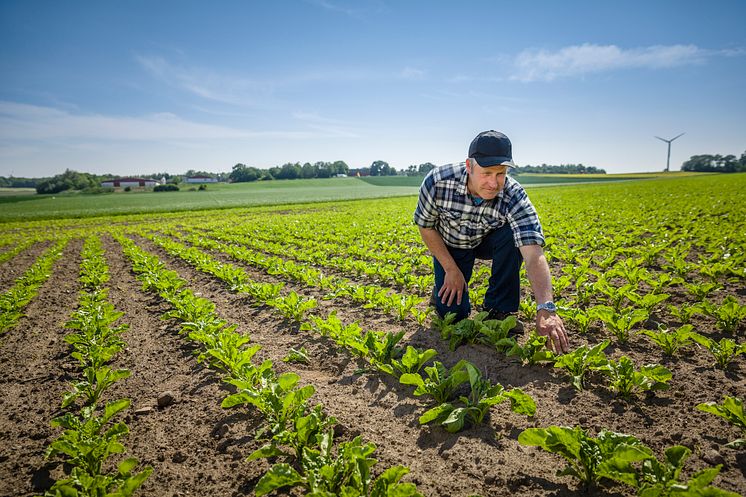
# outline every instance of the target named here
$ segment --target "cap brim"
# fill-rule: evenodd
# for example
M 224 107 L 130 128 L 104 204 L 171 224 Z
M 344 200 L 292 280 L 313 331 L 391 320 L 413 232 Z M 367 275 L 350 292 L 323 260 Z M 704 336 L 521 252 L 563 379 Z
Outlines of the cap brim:
M 511 168 L 515 168 L 515 165 L 512 159 L 507 157 L 492 156 L 494 157 L 483 157 L 475 158 L 477 164 L 482 167 L 503 166 L 507 166 Z

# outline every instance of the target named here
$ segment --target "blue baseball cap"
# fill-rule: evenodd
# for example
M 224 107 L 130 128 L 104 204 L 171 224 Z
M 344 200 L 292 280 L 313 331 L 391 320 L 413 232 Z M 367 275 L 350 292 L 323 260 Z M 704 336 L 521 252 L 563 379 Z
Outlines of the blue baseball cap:
M 490 130 L 479 133 L 470 144 L 468 157 L 475 159 L 479 166 L 486 167 L 502 165 L 510 167 L 515 167 L 512 157 L 512 145 L 508 137 L 502 133 L 494 130 Z

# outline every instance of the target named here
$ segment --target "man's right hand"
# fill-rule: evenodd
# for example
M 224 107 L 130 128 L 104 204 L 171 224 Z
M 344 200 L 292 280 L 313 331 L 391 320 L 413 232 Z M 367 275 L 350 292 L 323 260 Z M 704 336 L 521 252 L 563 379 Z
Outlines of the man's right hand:
M 466 282 L 462 272 L 457 269 L 450 271 L 446 271 L 444 282 L 438 293 L 441 303 L 451 306 L 455 298 L 456 305 L 461 305 L 463 295 L 466 290 Z

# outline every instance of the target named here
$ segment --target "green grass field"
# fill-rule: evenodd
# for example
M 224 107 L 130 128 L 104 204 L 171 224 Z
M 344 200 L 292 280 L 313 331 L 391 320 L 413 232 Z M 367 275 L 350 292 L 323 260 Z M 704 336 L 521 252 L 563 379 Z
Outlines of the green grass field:
M 205 191 L 190 191 L 183 189 L 177 192 L 120 192 L 109 194 L 9 195 L 0 192 L 0 222 L 10 222 L 39 219 L 76 218 L 95 216 L 239 207 L 323 201 L 331 201 L 409 195 L 416 195 L 418 188 L 413 186 L 375 186 L 355 178 L 319 179 L 209 185 Z
M 653 179 L 682 177 L 703 174 L 682 172 L 660 173 L 638 173 L 616 174 L 522 174 L 515 177 L 522 185 L 553 185 L 587 183 L 622 181 L 641 179 Z M 360 179 L 373 185 L 380 186 L 412 186 L 417 187 L 422 183 L 423 176 L 408 176 L 380 176 L 378 177 L 364 177 Z
M 108 194 L 92 194 L 66 193 L 55 195 L 37 195 L 26 189 L 22 192 L 12 189 L 0 189 L 0 223 L 45 219 L 78 218 L 97 216 L 118 215 L 258 206 L 361 199 L 416 195 L 423 177 L 393 176 L 395 177 L 339 178 L 299 180 L 284 180 L 231 184 L 209 184 L 206 191 L 189 191 L 194 185 L 182 185 L 181 191 L 171 192 L 133 191 Z M 566 185 L 591 182 L 625 181 L 643 179 L 674 178 L 688 175 L 684 173 L 647 173 L 643 174 L 608 175 L 521 175 L 518 180 L 529 188 L 543 186 Z

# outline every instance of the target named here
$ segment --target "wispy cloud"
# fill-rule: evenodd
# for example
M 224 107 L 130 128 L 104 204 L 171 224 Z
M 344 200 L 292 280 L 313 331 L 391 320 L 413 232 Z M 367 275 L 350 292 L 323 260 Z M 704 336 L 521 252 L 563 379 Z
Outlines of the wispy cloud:
M 400 77 L 407 80 L 420 80 L 424 79 L 426 75 L 426 71 L 421 69 L 410 67 L 405 67 L 400 73 Z
M 660 69 L 691 65 L 701 64 L 714 55 L 735 55 L 703 49 L 693 45 L 659 45 L 626 49 L 613 45 L 584 44 L 565 47 L 555 51 L 534 49 L 524 50 L 514 58 L 515 72 L 510 79 L 522 81 L 551 81 L 555 79 L 616 70 L 639 68 Z
M 208 100 L 234 105 L 251 106 L 266 99 L 273 91 L 273 87 L 270 82 L 254 80 L 244 77 L 221 74 L 209 69 L 174 64 L 159 56 L 136 55 L 135 60 L 152 75 L 170 86 L 178 88 Z
M 418 78 L 424 75 L 424 71 L 409 67 L 398 72 L 392 71 L 388 73 L 364 66 L 340 66 L 332 65 L 327 67 L 295 68 L 289 74 L 277 74 L 269 78 L 254 78 L 244 75 L 232 74 L 218 70 L 170 61 L 164 57 L 153 55 L 138 55 L 134 58 L 149 74 L 170 86 L 198 97 L 208 102 L 229 104 L 233 107 L 269 108 L 284 105 L 285 99 L 283 92 L 289 88 L 302 89 L 314 84 L 331 83 L 335 84 L 380 81 L 389 79 Z
M 356 138 L 360 136 L 349 124 L 339 120 L 320 116 L 318 114 L 299 111 L 292 114 L 293 118 L 303 123 L 309 128 L 319 131 L 330 137 L 337 137 Z
M 64 110 L 5 101 L 0 101 L 0 135 L 4 143 L 46 140 L 89 140 L 134 141 L 195 140 L 242 139 L 262 137 L 275 138 L 303 139 L 318 136 L 318 133 L 310 131 L 256 131 L 190 121 L 169 113 L 159 113 L 133 117 L 74 113 Z

